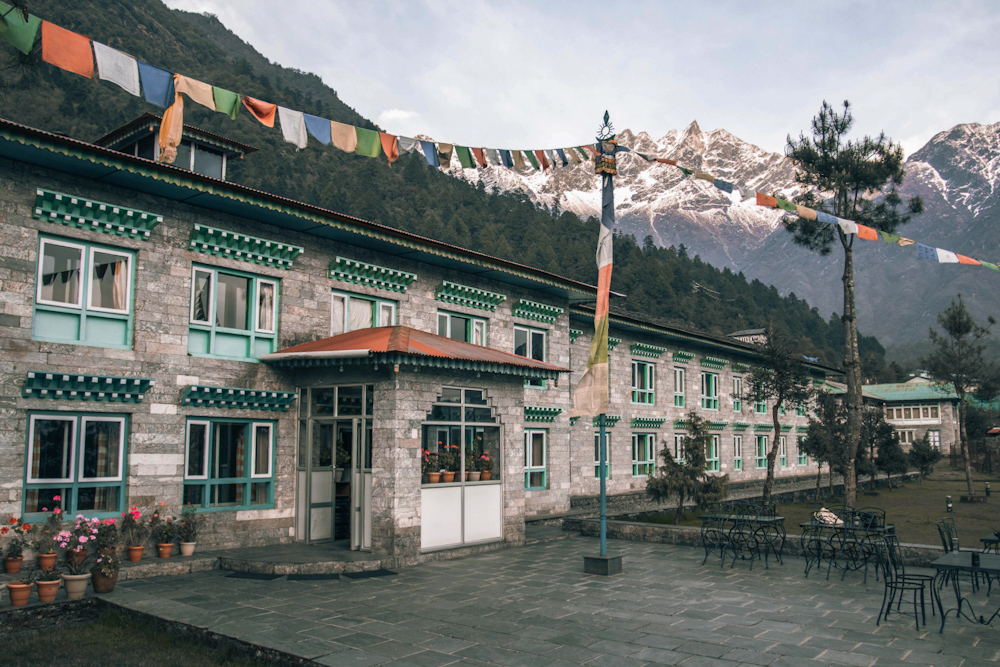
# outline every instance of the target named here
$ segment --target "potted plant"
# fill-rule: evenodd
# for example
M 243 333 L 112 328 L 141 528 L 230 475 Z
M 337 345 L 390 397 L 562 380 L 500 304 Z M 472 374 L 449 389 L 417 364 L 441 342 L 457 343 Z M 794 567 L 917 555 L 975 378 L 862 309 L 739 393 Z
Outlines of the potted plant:
M 121 565 L 121 561 L 115 553 L 111 553 L 106 552 L 100 554 L 97 558 L 94 566 L 91 570 L 93 588 L 95 593 L 102 594 L 110 593 L 114 590 L 118 577 Z
M 191 556 L 194 552 L 199 528 L 199 524 L 205 522 L 205 518 L 197 515 L 196 508 L 188 502 L 183 509 L 180 523 L 178 527 L 178 535 L 180 542 L 180 551 L 182 556 Z
M 465 463 L 466 467 L 466 481 L 475 482 L 480 481 L 481 473 L 478 469 L 478 465 L 477 456 L 473 447 L 469 445 L 466 449 Z
M 492 477 L 493 462 L 488 453 L 484 452 L 479 458 L 478 456 L 477 467 L 481 474 L 480 480 L 484 481 L 489 481 Z
M 438 454 L 431 452 L 426 449 L 422 449 L 422 473 L 424 477 L 424 483 L 433 484 L 439 483 L 441 479 L 440 464 L 438 460 Z
M 54 568 L 49 570 L 39 570 L 34 576 L 39 601 L 45 603 L 54 601 L 62 581 L 62 573 L 58 570 Z
M 136 506 L 131 506 L 127 512 L 122 514 L 121 529 L 122 538 L 127 548 L 129 562 L 137 562 L 141 560 L 145 544 L 149 537 L 152 529 L 151 521 L 142 520 L 142 514 Z
M 172 554 L 174 543 L 177 537 L 177 525 L 169 516 L 164 520 L 160 520 L 153 526 L 152 536 L 157 545 L 158 555 L 161 558 L 169 558 Z M 155 517 L 159 516 L 154 514 Z
M 453 444 L 447 444 L 442 446 L 442 450 L 438 455 L 438 462 L 441 467 L 442 481 L 446 483 L 455 481 L 456 474 L 459 470 L 461 462 L 458 453 L 458 446 Z
M 107 554 L 114 554 L 118 546 L 121 542 L 121 534 L 116 518 L 108 518 L 100 522 L 97 528 L 96 541 L 96 547 L 98 555 Z
M 4 564 L 6 573 L 11 574 L 16 574 L 20 572 L 23 561 L 23 552 L 26 541 L 25 535 L 31 528 L 30 524 L 26 524 L 19 518 L 11 517 L 7 525 L 0 526 L 0 543 L 3 547 Z
M 57 555 L 54 548 L 56 535 L 60 532 L 62 517 L 62 510 L 57 506 L 52 509 L 44 524 L 32 528 L 33 539 L 32 544 L 38 560 L 38 565 L 41 570 L 52 570 L 55 566 Z M 57 495 L 52 499 L 58 502 L 61 501 L 61 497 Z M 44 506 L 42 511 L 49 511 Z
M 65 550 L 64 561 L 67 571 L 62 575 L 68 599 L 79 599 L 84 596 L 88 583 L 92 576 L 88 564 L 90 557 L 88 544 L 96 539 L 99 523 L 99 519 L 87 519 L 82 515 L 78 515 L 72 530 L 59 531 L 55 539 L 55 543 Z
M 26 577 L 18 580 L 10 581 L 6 583 L 12 606 L 25 606 L 28 602 L 33 584 L 30 578 Z

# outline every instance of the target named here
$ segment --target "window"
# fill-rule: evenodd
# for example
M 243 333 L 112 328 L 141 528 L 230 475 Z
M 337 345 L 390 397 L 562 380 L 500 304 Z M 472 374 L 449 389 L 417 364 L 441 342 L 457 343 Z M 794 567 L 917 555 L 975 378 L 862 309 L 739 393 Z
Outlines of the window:
M 716 435 L 710 435 L 707 447 L 706 458 L 706 465 L 705 470 L 709 472 L 718 472 L 720 469 L 720 460 L 719 456 L 720 442 L 720 436 Z
M 187 425 L 184 470 L 184 486 L 183 501 L 201 509 L 224 510 L 273 507 L 274 429 L 274 423 L 232 419 L 189 419 Z
M 673 374 L 674 380 L 674 407 L 685 407 L 685 368 L 674 368 Z
M 432 462 L 431 468 L 457 472 L 455 483 L 474 484 L 501 480 L 500 430 L 494 408 L 489 404 L 484 390 L 443 387 L 423 425 L 423 448 Z M 465 480 L 464 472 L 484 472 L 489 471 L 491 477 L 485 481 L 481 476 L 479 483 Z M 526 470 L 531 459 L 525 458 Z M 542 470 L 544 474 L 544 444 Z
M 767 414 L 767 405 L 765 400 L 761 400 L 759 401 L 755 401 L 754 406 L 754 410 L 755 414 Z
M 701 390 L 702 394 L 701 399 L 702 408 L 712 410 L 718 410 L 719 406 L 718 395 L 718 373 L 701 372 Z
M 547 430 L 526 429 L 524 434 L 525 458 L 525 490 L 542 490 L 547 488 L 546 459 L 546 452 Z
M 940 431 L 936 430 L 927 430 L 928 439 L 929 443 L 932 448 L 940 450 L 941 446 L 941 436 Z
M 443 311 L 438 311 L 438 335 L 482 346 L 486 346 L 486 319 L 451 313 Z
M 742 396 L 743 392 L 742 385 L 742 378 L 734 375 L 733 380 L 733 410 L 736 412 L 742 412 Z
M 545 331 L 514 326 L 514 354 L 542 362 L 546 361 Z M 546 385 L 545 380 L 534 378 L 526 380 L 525 385 L 527 386 L 544 388 Z
M 32 338 L 38 340 L 130 349 L 132 340 L 132 277 L 134 253 L 95 244 L 42 237 L 39 242 L 34 313 L 32 323 Z
M 276 280 L 234 271 L 225 271 L 208 267 L 194 266 L 192 276 L 188 353 L 197 356 L 211 356 L 249 360 L 274 351 L 276 342 L 279 284 Z
M 594 433 L 594 477 L 600 479 L 600 433 L 598 431 Z M 611 433 L 606 430 L 606 479 L 611 479 Z
M 911 405 L 909 406 L 886 407 L 886 418 L 889 420 L 940 420 L 940 411 L 938 405 Z
M 685 454 L 684 450 L 685 444 L 685 434 L 675 434 L 673 437 L 673 454 L 675 462 L 679 464 L 685 464 Z
M 782 467 L 787 467 L 787 440 L 786 436 L 779 436 L 779 455 L 780 459 L 779 464 Z
M 802 466 L 808 466 L 808 458 L 806 454 L 803 450 L 803 443 L 806 437 L 801 435 L 796 437 L 797 453 L 797 465 Z
M 756 442 L 756 469 L 762 469 L 767 468 L 768 442 L 768 436 L 764 435 L 755 436 Z
M 738 471 L 742 471 L 742 436 L 736 435 L 734 438 L 734 469 Z
M 370 297 L 364 297 L 344 292 L 333 291 L 331 295 L 331 336 L 362 329 L 375 327 L 392 326 L 396 323 L 396 302 Z
M 632 360 L 632 403 L 653 405 L 655 402 L 655 365 L 651 363 L 636 360 Z
M 911 430 L 902 430 L 898 431 L 901 444 L 912 444 L 915 440 L 915 431 Z
M 654 457 L 655 441 L 655 433 L 636 433 L 632 435 L 632 459 L 633 477 L 645 477 L 653 475 L 655 470 L 655 461 Z
M 785 416 L 786 414 L 786 410 L 784 404 L 779 405 L 779 415 L 781 416 Z
M 124 510 L 125 486 L 127 417 L 123 415 L 55 413 L 51 414 L 33 414 L 29 415 L 26 474 L 24 492 L 24 515 L 30 515 L 61 507 L 65 516 L 71 517 L 81 513 L 91 517 L 116 516 Z
M 796 406 L 796 410 L 795 412 L 796 416 L 802 417 L 806 416 L 806 409 L 804 404 L 800 403 Z

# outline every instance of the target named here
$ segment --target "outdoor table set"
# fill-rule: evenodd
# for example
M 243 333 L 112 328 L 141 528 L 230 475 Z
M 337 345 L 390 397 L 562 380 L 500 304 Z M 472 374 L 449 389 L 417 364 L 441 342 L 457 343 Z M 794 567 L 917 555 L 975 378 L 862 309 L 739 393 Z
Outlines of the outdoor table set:
M 763 557 L 765 567 L 769 567 L 769 558 L 772 554 L 781 564 L 786 536 L 783 517 L 775 515 L 774 504 L 745 503 L 737 502 L 717 506 L 702 517 L 701 537 L 705 555 L 703 565 L 711 554 L 720 556 L 723 567 L 728 556 L 732 558 L 731 568 L 738 560 L 749 561 L 752 570 L 753 561 Z
M 1000 577 L 1000 555 L 988 553 L 953 551 L 930 563 L 937 571 L 935 583 L 940 590 L 950 579 L 957 606 L 945 610 L 938 593 L 938 606 L 941 616 L 941 627 L 939 632 L 943 632 L 947 615 L 954 612 L 956 617 L 960 616 L 979 624 L 987 625 L 1000 616 L 1000 606 L 988 617 L 983 614 L 977 614 L 969 598 L 964 595 L 961 583 L 962 575 L 967 575 L 974 593 L 978 588 L 978 577 L 985 577 L 989 584 L 987 596 L 991 591 L 992 577 Z
M 802 524 L 801 548 L 805 559 L 805 573 L 807 577 L 813 567 L 821 567 L 825 561 L 827 568 L 827 580 L 834 568 L 842 571 L 842 580 L 848 571 L 864 570 L 866 582 L 868 566 L 873 562 L 875 554 L 874 540 L 894 532 L 894 525 L 885 523 L 885 511 L 877 508 L 865 508 L 857 510 L 844 509 L 834 521 L 824 521 L 817 518 Z

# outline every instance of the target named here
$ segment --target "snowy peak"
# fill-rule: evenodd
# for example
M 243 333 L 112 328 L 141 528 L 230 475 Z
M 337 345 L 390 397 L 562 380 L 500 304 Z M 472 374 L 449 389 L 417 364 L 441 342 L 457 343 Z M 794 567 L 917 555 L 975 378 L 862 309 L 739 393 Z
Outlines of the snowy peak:
M 1000 122 L 992 125 L 963 124 L 936 135 L 923 147 L 910 156 L 907 161 L 908 180 L 924 194 L 931 192 L 937 193 L 954 208 L 962 208 L 972 213 L 975 218 L 988 210 L 995 210 L 1000 202 Z

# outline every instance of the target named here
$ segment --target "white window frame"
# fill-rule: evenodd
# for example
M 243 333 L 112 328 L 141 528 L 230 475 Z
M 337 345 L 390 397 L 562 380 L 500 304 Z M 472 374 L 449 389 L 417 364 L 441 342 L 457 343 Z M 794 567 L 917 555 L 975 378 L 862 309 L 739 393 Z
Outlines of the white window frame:
M 88 284 L 92 288 L 87 291 L 87 310 L 98 312 L 128 315 L 130 312 L 132 285 L 132 268 L 131 263 L 132 255 L 121 251 L 105 249 L 101 247 L 89 246 L 89 251 L 87 259 L 87 264 L 85 268 L 88 273 Z M 123 257 L 126 265 L 126 275 L 125 308 L 121 309 L 117 309 L 98 307 L 92 305 L 93 298 L 93 291 L 92 286 L 93 278 L 89 277 L 89 273 L 94 265 L 94 256 L 96 252 Z M 81 276 L 81 290 L 83 280 Z
M 736 412 L 742 412 L 742 392 L 743 394 L 742 385 L 742 376 L 733 376 L 733 410 Z
M 189 420 L 186 427 L 185 442 L 184 475 L 184 480 L 209 480 L 209 460 L 210 438 L 211 421 L 207 420 Z M 204 435 L 202 468 L 204 474 L 200 475 L 188 475 L 190 457 L 191 427 L 194 425 L 200 425 L 204 427 Z
M 674 383 L 674 407 L 685 407 L 686 368 L 678 367 L 674 367 L 673 371 Z
M 525 485 L 525 490 L 540 490 L 547 489 L 549 485 L 549 481 L 547 470 L 548 429 L 524 429 L 524 450 L 525 461 L 524 465 Z M 534 458 L 530 455 L 534 450 L 534 434 L 542 434 L 542 462 L 541 466 L 532 466 L 529 462 Z M 527 481 L 532 473 L 538 473 L 542 473 L 544 484 L 538 487 L 528 486 Z
M 719 410 L 719 388 L 718 384 L 719 374 L 702 370 L 701 375 L 701 405 L 703 409 L 717 411 Z M 706 394 L 706 384 L 711 385 L 707 388 L 715 393 L 713 394 Z
M 769 452 L 769 440 L 768 435 L 763 434 L 761 435 L 755 435 L 755 468 L 759 470 L 767 468 L 767 456 Z M 763 443 L 763 449 L 760 448 Z M 760 456 L 762 452 L 764 456 Z
M 594 470 L 594 479 L 600 479 L 600 454 L 599 450 L 600 444 L 600 431 L 594 431 L 595 454 Z M 611 479 L 611 450 L 611 432 L 606 430 L 606 454 L 607 458 L 606 463 L 606 479 Z
M 368 328 L 376 328 L 381 326 L 383 310 L 387 307 L 391 313 L 391 326 L 396 325 L 397 302 L 373 296 L 337 290 L 331 290 L 330 336 L 362 329 L 350 329 L 350 302 L 355 299 L 365 301 L 374 304 L 374 322 Z M 333 300 L 339 298 L 344 302 L 343 315 L 344 319 L 341 325 L 341 331 L 336 332 L 334 326 L 334 310 L 332 306 Z
M 516 325 L 513 327 L 514 333 L 514 351 L 517 347 L 516 340 L 518 330 L 523 331 L 527 334 L 526 348 L 529 355 L 524 358 L 531 359 L 535 361 L 546 362 L 548 358 L 547 342 L 548 340 L 548 331 L 543 329 L 528 327 L 521 325 Z M 533 334 L 542 334 L 542 359 L 534 359 L 530 355 Z M 536 378 L 530 378 L 525 380 L 525 386 L 537 388 L 546 388 L 547 384 L 545 380 Z
M 631 360 L 632 374 L 631 403 L 638 405 L 655 405 L 656 395 L 655 387 L 656 371 L 656 367 L 655 363 L 642 360 Z M 638 388 L 640 374 L 643 379 L 647 379 L 645 372 L 640 372 L 640 369 L 648 369 L 648 387 L 645 389 Z M 649 400 L 641 400 L 644 396 L 648 396 Z
M 36 264 L 36 291 L 35 298 L 36 304 L 81 310 L 83 309 L 83 291 L 88 265 L 88 259 L 85 245 L 47 238 L 40 239 L 39 254 Z M 77 296 L 75 303 L 66 303 L 42 299 L 44 252 L 46 244 L 79 250 L 80 265 L 78 281 Z
M 192 273 L 189 318 L 189 323 L 207 326 L 213 326 L 213 317 L 215 310 L 215 282 L 214 271 L 198 266 L 193 266 Z M 194 311 L 195 297 L 197 282 L 197 275 L 199 272 L 207 274 L 209 278 L 208 285 L 209 302 L 206 308 L 206 312 L 207 320 L 196 320 Z
M 28 445 L 26 454 L 27 462 L 25 477 L 27 484 L 74 483 L 73 474 L 76 465 L 77 425 L 77 416 L 63 416 L 48 414 L 30 415 Z M 67 421 L 72 423 L 71 432 L 69 457 L 66 468 L 69 474 L 67 478 L 31 478 L 31 463 L 33 456 L 35 425 L 38 420 L 53 421 Z
M 278 294 L 278 282 L 273 280 L 264 278 L 257 278 L 254 290 L 255 301 L 254 324 L 254 329 L 255 333 L 276 334 L 277 313 L 273 311 L 276 307 Z M 262 292 L 260 285 L 267 284 L 272 286 L 272 329 L 265 329 L 260 327 L 261 307 L 260 301 Z
M 754 401 L 754 414 L 767 414 L 767 404 L 766 400 L 762 400 L 758 401 Z M 758 406 L 762 406 L 762 408 L 758 409 Z
M 673 449 L 674 461 L 679 464 L 685 464 L 686 461 L 684 457 L 684 441 L 687 436 L 682 433 L 676 433 L 673 437 Z
M 78 462 L 77 478 L 79 483 L 90 482 L 104 482 L 123 481 L 123 471 L 125 432 L 125 419 L 121 417 L 83 416 L 81 422 L 82 431 L 79 446 L 81 455 Z M 87 422 L 115 422 L 119 424 L 118 463 L 118 475 L 113 477 L 85 477 L 83 469 L 85 457 L 85 444 L 86 426 Z
M 800 435 L 796 437 L 796 449 L 797 459 L 796 464 L 800 466 L 808 466 L 808 457 L 802 449 L 802 444 L 807 436 Z
M 705 470 L 708 472 L 719 472 L 721 467 L 720 457 L 721 439 L 719 435 L 712 434 L 709 436 L 708 453 L 706 457 L 706 466 Z
M 249 464 L 250 468 L 250 478 L 255 479 L 272 478 L 273 474 L 274 436 L 274 424 L 266 422 L 253 422 L 251 425 L 251 448 Z M 265 426 L 268 430 L 268 439 L 269 455 L 267 459 L 268 468 L 266 473 L 256 473 L 253 469 L 257 459 L 257 429 Z
M 655 474 L 656 448 L 656 433 L 632 433 L 632 454 L 633 478 L 646 478 Z M 636 453 L 640 438 L 645 442 L 645 449 L 642 453 L 648 458 L 642 459 L 636 459 Z M 636 470 L 638 466 L 647 466 L 647 472 L 642 474 L 637 474 Z
M 932 429 L 927 431 L 928 437 L 928 441 L 931 447 L 940 450 L 941 448 L 941 431 Z
M 734 435 L 734 470 L 742 471 L 743 467 L 742 464 L 743 460 L 742 451 L 742 435 Z
M 787 437 L 784 435 L 779 435 L 779 463 L 780 467 L 787 467 Z

